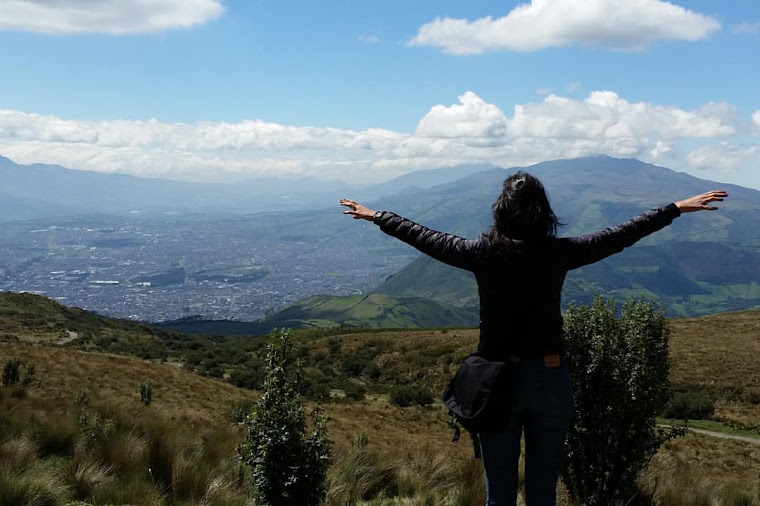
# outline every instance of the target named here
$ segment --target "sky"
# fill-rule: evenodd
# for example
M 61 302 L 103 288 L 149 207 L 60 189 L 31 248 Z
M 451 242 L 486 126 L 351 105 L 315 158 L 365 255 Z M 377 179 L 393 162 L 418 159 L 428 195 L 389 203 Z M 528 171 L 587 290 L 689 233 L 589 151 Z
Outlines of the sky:
M 0 0 L 0 154 L 22 164 L 51 163 L 78 169 L 195 181 L 233 181 L 260 176 L 305 177 L 363 183 L 384 181 L 415 170 L 474 163 L 510 167 L 554 159 L 601 154 L 647 161 L 703 178 L 760 188 L 760 1 L 675 0 L 535 0 L 529 1 L 367 0 Z

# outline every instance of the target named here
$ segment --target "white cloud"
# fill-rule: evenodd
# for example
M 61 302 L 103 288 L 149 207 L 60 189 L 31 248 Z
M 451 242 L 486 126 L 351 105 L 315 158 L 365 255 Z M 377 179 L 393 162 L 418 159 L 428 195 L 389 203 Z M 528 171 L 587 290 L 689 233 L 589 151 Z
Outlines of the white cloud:
M 9 0 L 3 2 L 0 11 L 0 30 L 28 31 L 52 34 L 81 33 L 95 33 L 124 34 L 150 32 L 176 28 L 185 28 L 204 23 L 220 16 L 225 11 L 220 0 Z
M 676 40 L 697 41 L 720 29 L 720 24 L 715 18 L 690 11 L 674 4 L 658 0 L 533 0 L 528 4 L 518 5 L 504 17 L 494 18 L 490 16 L 470 21 L 465 19 L 439 18 L 422 26 L 409 44 L 437 47 L 450 54 L 475 54 L 498 50 L 533 51 L 551 47 L 582 45 L 617 50 L 640 50 L 659 40 Z
M 756 167 L 760 157 L 760 146 L 756 145 L 738 145 L 727 142 L 723 142 L 716 146 L 702 146 L 688 153 L 685 160 L 694 168 L 702 171 L 713 172 L 718 171 L 726 173 L 738 170 L 749 164 Z
M 585 100 L 577 100 L 550 94 L 543 102 L 516 106 L 508 129 L 511 136 L 516 137 L 524 136 L 575 139 L 646 139 L 653 136 L 664 139 L 717 137 L 735 135 L 737 128 L 734 124 L 735 109 L 726 103 L 711 103 L 693 111 L 641 102 L 632 104 L 610 91 L 593 91 Z
M 581 100 L 551 94 L 538 101 L 514 106 L 511 116 L 471 91 L 462 94 L 454 105 L 435 105 L 420 120 L 413 134 L 370 127 L 359 131 L 325 127 L 284 125 L 258 120 L 228 122 L 167 123 L 156 119 L 134 120 L 82 121 L 16 111 L 0 110 L 0 153 L 20 163 L 54 163 L 72 168 L 189 180 L 232 180 L 256 176 L 310 176 L 368 182 L 386 180 L 411 170 L 483 162 L 505 166 L 522 165 L 550 159 L 602 154 L 681 163 L 700 168 L 721 160 L 713 148 L 690 152 L 687 159 L 680 155 L 682 142 L 709 144 L 715 139 L 729 142 L 748 133 L 746 119 L 739 118 L 735 107 L 724 103 L 710 103 L 693 110 L 642 102 L 629 102 L 610 91 L 594 91 Z M 741 150 L 730 151 L 720 167 L 731 166 L 730 160 L 741 156 Z M 760 110 L 753 115 L 753 122 L 760 127 Z
M 493 104 L 489 104 L 473 92 L 469 91 L 458 97 L 460 104 L 447 107 L 442 105 L 436 105 L 422 118 L 417 127 L 415 134 L 420 137 L 479 138 L 497 137 L 502 136 L 506 133 L 507 121 L 502 111 Z
M 760 110 L 758 110 L 754 112 L 752 116 L 752 120 L 755 125 L 759 130 L 760 128 Z
M 326 127 L 300 127 L 283 125 L 256 120 L 248 120 L 237 123 L 163 123 L 155 119 L 144 121 L 131 120 L 91 121 L 66 120 L 53 116 L 46 116 L 15 111 L 0 110 L 0 139 L 43 142 L 82 143 L 104 148 L 129 148 L 204 151 L 233 150 L 297 150 L 320 149 L 381 149 L 390 144 L 395 145 L 402 134 L 380 129 L 370 129 L 359 132 Z
M 676 154 L 676 150 L 671 142 L 661 141 L 657 141 L 653 149 L 649 153 L 650 157 L 655 160 L 666 158 L 673 158 Z
M 760 22 L 753 23 L 745 22 L 737 25 L 733 28 L 734 33 L 749 34 L 760 34 Z

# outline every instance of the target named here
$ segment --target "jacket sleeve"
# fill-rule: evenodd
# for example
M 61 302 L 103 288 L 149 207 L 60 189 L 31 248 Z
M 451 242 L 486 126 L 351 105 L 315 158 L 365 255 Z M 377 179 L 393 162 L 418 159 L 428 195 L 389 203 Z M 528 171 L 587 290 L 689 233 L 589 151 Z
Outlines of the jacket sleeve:
M 562 239 L 564 246 L 563 256 L 566 263 L 566 268 L 570 270 L 599 261 L 632 245 L 641 239 L 669 225 L 676 217 L 680 216 L 680 211 L 674 203 L 669 205 L 652 209 L 617 226 L 607 228 L 596 233 L 575 237 Z
M 478 253 L 482 245 L 481 240 L 467 239 L 455 235 L 438 232 L 388 211 L 384 211 L 374 221 L 384 232 L 403 241 L 435 259 L 453 266 L 469 270 L 474 270 Z

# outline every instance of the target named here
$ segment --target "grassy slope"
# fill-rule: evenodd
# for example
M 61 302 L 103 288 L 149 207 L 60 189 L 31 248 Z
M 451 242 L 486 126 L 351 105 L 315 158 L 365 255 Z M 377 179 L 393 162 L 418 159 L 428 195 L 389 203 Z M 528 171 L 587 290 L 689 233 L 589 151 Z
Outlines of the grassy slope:
M 3 396 L 3 416 L 10 416 L 20 404 L 35 402 L 37 420 L 56 420 L 61 405 L 66 405 L 78 389 L 85 388 L 92 394 L 93 404 L 105 403 L 124 420 L 134 420 L 135 427 L 150 418 L 152 424 L 159 420 L 167 427 L 174 426 L 191 441 L 204 441 L 211 437 L 222 450 L 231 452 L 243 434 L 230 427 L 225 415 L 232 403 L 252 399 L 252 392 L 235 388 L 222 381 L 201 377 L 170 365 L 130 358 L 17 343 L 0 344 L 0 361 L 9 356 L 20 356 L 23 361 L 34 360 L 38 378 L 29 389 L 28 397 L 20 400 Z M 372 449 L 390 461 L 411 462 L 423 468 L 444 453 L 446 461 L 467 463 L 472 456 L 468 443 L 448 444 L 449 432 L 440 406 L 401 409 L 389 405 L 381 399 L 356 403 L 331 403 L 326 406 L 331 436 L 336 442 L 337 462 L 350 453 L 351 443 L 360 433 L 368 434 Z M 642 478 L 644 491 L 653 494 L 658 490 L 692 490 L 696 487 L 711 497 L 730 486 L 748 487 L 757 480 L 756 470 L 760 464 L 760 447 L 697 436 L 690 436 L 670 443 L 658 455 Z M 452 373 L 441 362 L 425 367 L 413 360 L 413 356 L 445 357 L 467 353 L 476 342 L 476 332 L 471 330 L 443 331 L 408 331 L 350 334 L 308 340 L 305 344 L 312 353 L 318 353 L 337 340 L 342 351 L 358 350 L 369 342 L 387 341 L 393 344 L 392 349 L 376 359 L 385 369 L 412 376 L 422 373 L 434 384 L 442 383 Z M 138 385 L 145 377 L 154 381 L 154 402 L 147 408 L 138 402 Z M 689 337 L 682 334 L 683 322 L 675 322 L 674 357 L 681 357 L 680 343 Z M 744 385 L 742 374 L 728 373 L 727 384 L 734 380 Z
M 368 296 L 359 295 L 342 297 L 328 296 L 315 296 L 296 303 L 270 317 L 266 318 L 261 322 L 274 326 L 294 326 L 317 327 L 334 326 L 338 324 L 361 327 L 430 327 L 444 322 L 453 326 L 471 325 L 477 321 L 476 312 L 469 310 L 445 307 L 433 301 L 417 298 L 396 298 L 378 294 L 373 294 Z
M 37 420 L 56 420 L 61 409 L 67 409 L 76 390 L 88 389 L 95 404 L 102 403 L 122 418 L 136 424 L 159 420 L 167 427 L 192 428 L 192 437 L 203 439 L 202 433 L 219 434 L 221 447 L 231 451 L 241 436 L 224 417 L 233 403 L 252 399 L 252 392 L 232 387 L 223 381 L 202 377 L 172 365 L 131 358 L 16 342 L 0 343 L 0 362 L 13 355 L 35 363 L 36 379 L 23 399 L 3 394 L 0 418 L 7 420 L 24 412 L 24 404 Z M 695 319 L 674 319 L 671 345 L 672 379 L 674 384 L 698 385 L 726 392 L 758 392 L 758 379 L 751 359 L 760 349 L 760 312 L 748 311 Z M 381 378 L 425 383 L 437 392 L 454 372 L 457 360 L 475 348 L 478 332 L 473 329 L 423 330 L 367 331 L 322 337 L 304 336 L 301 340 L 311 356 L 338 352 L 340 356 L 363 354 L 375 348 L 374 361 L 381 369 Z M 472 452 L 468 444 L 448 444 L 449 432 L 440 406 L 402 409 L 390 406 L 382 398 L 355 403 L 328 403 L 327 410 L 331 435 L 339 455 L 346 455 L 358 434 L 367 433 L 372 447 L 390 459 L 408 459 L 419 453 L 423 460 L 442 453 L 458 462 L 468 462 Z M 760 467 L 760 448 L 736 442 L 693 436 L 669 443 L 654 460 L 642 479 L 644 489 L 654 494 L 668 483 L 668 490 L 700 489 L 713 496 L 732 484 L 750 487 L 757 482 L 756 468 Z M 752 425 L 760 423 L 757 403 L 723 399 L 716 414 L 720 418 Z M 154 382 L 154 403 L 147 408 L 138 402 L 138 385 L 147 377 Z M 25 328 L 6 307 L 0 330 Z M 33 337 L 48 341 L 51 334 L 34 329 L 48 328 L 42 323 L 29 328 L 34 332 L 19 336 L 23 341 Z M 50 308 L 54 314 L 60 307 L 39 305 L 27 311 L 15 311 L 22 319 Z M 77 319 L 62 324 L 66 327 Z
M 719 399 L 714 418 L 735 425 L 740 428 L 760 428 L 760 377 L 757 372 L 756 357 L 760 356 L 760 311 L 754 310 L 713 315 L 704 317 L 672 320 L 673 334 L 671 345 L 671 378 L 675 385 L 695 385 L 712 390 Z
M 249 401 L 255 398 L 255 392 L 235 387 L 222 380 L 200 376 L 170 363 L 161 364 L 136 358 L 44 346 L 31 346 L 25 343 L 0 343 L 0 363 L 11 357 L 19 357 L 23 363 L 33 361 L 35 366 L 35 380 L 29 390 L 30 397 L 41 399 L 59 399 L 68 402 L 78 390 L 83 389 L 89 393 L 94 402 L 117 402 L 122 410 L 135 415 L 147 409 L 155 416 L 174 420 L 215 425 L 229 425 L 226 416 L 234 403 Z M 331 435 L 340 448 L 345 448 L 359 433 L 366 432 L 373 441 L 384 441 L 378 445 L 391 447 L 408 435 L 422 446 L 430 446 L 447 440 L 449 433 L 439 410 L 432 408 L 403 409 L 391 407 L 385 402 L 357 404 L 332 404 L 329 408 Z M 153 386 L 153 402 L 149 408 L 143 407 L 139 401 L 139 385 L 146 379 L 151 379 Z M 450 445 L 455 454 L 461 445 Z
M 637 246 L 620 255 L 569 273 L 563 291 L 563 300 L 566 306 L 571 301 L 589 303 L 597 295 L 614 296 L 620 301 L 629 296 L 650 297 L 664 302 L 668 316 L 697 316 L 760 306 L 760 276 L 756 262 L 748 257 L 746 253 L 720 245 L 699 248 L 712 250 L 709 255 L 699 256 L 693 253 L 696 248 L 695 244 L 679 243 L 675 245 Z M 423 256 L 415 260 L 380 284 L 374 291 L 394 297 L 422 297 L 455 307 L 477 307 L 478 301 L 477 286 L 471 274 Z M 725 265 L 735 265 L 731 272 L 721 271 Z M 714 258 L 720 258 L 721 262 L 716 263 Z
M 476 325 L 478 321 L 477 308 L 466 308 L 450 306 L 436 301 L 419 297 L 393 297 L 381 294 L 338 296 L 318 295 L 301 300 L 273 314 L 255 322 L 237 322 L 194 320 L 181 320 L 162 324 L 162 327 L 188 333 L 219 333 L 233 335 L 255 335 L 265 334 L 274 328 L 323 328 L 343 326 L 350 327 L 395 328 L 446 326 L 469 326 Z
M 760 311 L 751 310 L 696 318 L 673 319 L 671 348 L 672 366 L 672 383 L 677 386 L 693 386 L 710 389 L 720 400 L 717 415 L 720 420 L 743 423 L 745 427 L 760 423 L 760 406 L 746 401 L 760 397 L 760 381 L 753 358 L 760 355 Z M 201 337 L 193 338 L 132 322 L 107 318 L 75 308 L 69 308 L 44 297 L 28 294 L 2 293 L 0 297 L 0 340 L 39 342 L 56 342 L 68 335 L 68 331 L 77 332 L 81 339 L 71 344 L 85 349 L 94 347 L 101 350 L 128 353 L 141 347 L 121 349 L 118 345 L 123 342 L 139 342 L 168 348 L 169 357 L 181 358 L 187 349 L 214 347 L 213 342 Z M 380 340 L 385 350 L 370 352 L 386 379 L 409 377 L 422 382 L 437 392 L 441 389 L 457 361 L 475 347 L 477 330 L 423 330 L 371 332 L 366 329 L 360 334 L 311 339 L 309 346 L 322 348 L 320 353 L 330 353 L 326 344 L 328 340 L 341 342 L 341 356 L 369 354 L 369 350 L 357 349 L 358 343 Z M 375 318 L 400 327 L 408 313 L 409 306 L 399 305 L 396 299 L 379 295 L 366 297 L 313 297 L 299 314 L 304 315 L 311 311 L 339 315 L 348 322 Z M 436 317 L 421 310 L 415 317 L 422 321 Z
M 66 306 L 46 297 L 25 293 L 6 293 L 0 293 L 0 337 L 4 340 L 18 340 L 34 342 L 64 342 L 73 337 L 72 332 L 81 337 L 111 337 L 133 341 L 152 340 L 158 337 L 168 337 L 169 332 L 153 327 L 130 321 L 104 317 L 92 312 Z

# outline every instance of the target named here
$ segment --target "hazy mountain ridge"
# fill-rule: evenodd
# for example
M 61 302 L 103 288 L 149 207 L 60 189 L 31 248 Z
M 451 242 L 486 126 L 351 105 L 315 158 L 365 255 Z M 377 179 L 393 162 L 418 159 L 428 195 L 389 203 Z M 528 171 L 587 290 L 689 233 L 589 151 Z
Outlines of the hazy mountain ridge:
M 151 221 L 146 215 L 105 217 L 100 221 L 86 217 L 64 217 L 46 222 L 4 225 L 16 258 L 6 255 L 5 265 L 0 265 L 7 291 L 43 291 L 75 305 L 141 319 L 168 320 L 201 313 L 208 318 L 255 319 L 294 300 L 319 294 L 367 292 L 381 280 L 396 272 L 374 291 L 397 299 L 430 298 L 439 304 L 471 310 L 478 302 L 471 276 L 421 257 L 402 271 L 395 271 L 416 251 L 383 234 L 371 223 L 351 220 L 342 215 L 336 199 L 319 203 L 330 208 L 227 217 L 204 214 L 203 208 L 193 207 L 194 214 L 176 214 Z M 760 264 L 760 191 L 711 182 L 635 160 L 598 157 L 546 162 L 525 168 L 543 180 L 559 218 L 567 224 L 559 234 L 574 235 L 617 224 L 649 208 L 713 188 L 725 188 L 732 194 L 718 212 L 685 217 L 620 255 L 569 275 L 564 300 L 588 300 L 595 293 L 625 295 L 636 294 L 663 298 L 671 314 L 690 315 L 750 307 L 760 304 L 757 293 L 760 280 L 754 265 Z M 392 210 L 433 228 L 472 237 L 487 230 L 491 221 L 490 208 L 500 191 L 504 177 L 517 169 L 490 168 L 472 173 L 478 166 L 418 172 L 395 180 L 402 189 L 393 193 L 386 184 L 376 191 L 389 193 L 373 201 L 361 200 L 361 193 L 341 193 L 377 208 Z M 185 268 L 184 282 L 168 288 L 137 286 L 138 281 L 164 276 L 178 266 Z M 435 182 L 457 175 L 460 169 L 467 176 L 425 189 L 407 184 L 422 176 Z M 173 309 L 154 318 L 141 317 L 141 308 L 150 308 L 173 300 Z M 97 256 L 97 277 L 76 281 L 93 262 L 92 255 Z M 212 267 L 219 275 L 204 281 L 196 275 Z M 91 280 L 115 280 L 121 283 L 104 289 Z M 245 268 L 259 273 L 249 280 L 239 275 Z M 118 250 L 106 247 L 114 241 L 121 241 Z M 51 282 L 50 272 L 63 272 L 55 281 Z M 306 319 L 321 319 L 312 311 Z M 237 313 L 225 310 L 234 303 Z
M 597 293 L 616 297 L 641 296 L 662 300 L 668 313 L 674 316 L 698 315 L 760 306 L 760 192 L 732 185 L 724 185 L 634 160 L 622 160 L 605 157 L 547 162 L 525 168 L 544 182 L 555 210 L 568 225 L 561 228 L 560 235 L 572 235 L 595 231 L 622 222 L 652 207 L 714 188 L 726 188 L 731 195 L 718 212 L 681 217 L 668 227 L 620 254 L 569 274 L 563 293 L 563 302 L 589 302 Z M 433 228 L 472 237 L 486 230 L 491 222 L 490 205 L 497 197 L 505 176 L 518 170 L 493 168 L 424 190 L 408 191 L 401 195 L 388 196 L 368 204 L 377 208 L 393 210 Z M 420 311 L 421 300 L 427 299 L 447 308 L 460 308 L 475 312 L 479 302 L 473 274 L 443 264 L 423 255 L 376 287 L 371 293 L 390 296 L 401 301 L 416 300 L 416 310 Z M 316 306 L 306 299 L 270 316 L 269 321 L 284 320 L 299 327 L 305 321 L 340 323 L 328 306 L 345 304 L 345 297 L 323 297 Z M 317 214 L 327 223 L 337 223 L 334 232 L 352 241 L 358 233 L 370 245 L 379 233 L 365 225 L 341 230 L 337 218 L 325 211 Z M 441 319 L 436 325 L 459 325 L 455 320 Z M 450 313 L 437 309 L 429 311 L 442 317 Z M 187 332 L 193 327 L 181 327 Z
M 331 206 L 340 198 L 349 194 L 357 198 L 374 199 L 386 194 L 396 193 L 410 186 L 426 188 L 435 184 L 451 181 L 483 168 L 472 165 L 420 171 L 404 175 L 381 184 L 371 185 L 348 184 L 340 181 L 325 181 L 314 178 L 300 178 L 294 179 L 267 177 L 254 178 L 232 183 L 211 183 L 185 182 L 155 178 L 143 178 L 125 174 L 75 170 L 56 165 L 40 164 L 20 165 L 0 155 L 0 177 L 4 181 L 0 202 L 0 220 L 7 221 L 93 214 L 164 213 L 169 212 L 235 214 L 313 209 Z

